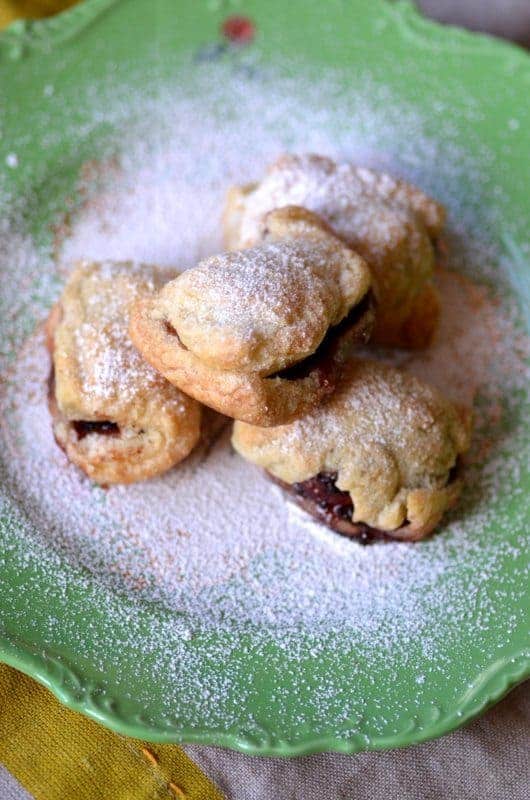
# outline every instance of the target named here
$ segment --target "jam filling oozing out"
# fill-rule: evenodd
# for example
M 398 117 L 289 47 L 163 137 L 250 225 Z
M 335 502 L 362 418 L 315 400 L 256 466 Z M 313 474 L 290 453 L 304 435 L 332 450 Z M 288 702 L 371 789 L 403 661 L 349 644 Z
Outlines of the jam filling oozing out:
M 271 378 L 280 378 L 286 380 L 299 380 L 307 377 L 311 373 L 318 370 L 325 382 L 327 376 L 331 377 L 334 366 L 333 361 L 334 347 L 338 338 L 358 323 L 362 318 L 373 306 L 372 292 L 368 292 L 360 303 L 352 308 L 346 317 L 337 325 L 329 328 L 324 338 L 315 352 L 301 361 L 266 377 Z M 360 336 L 365 344 L 368 339 L 370 327 L 368 325 L 366 331 L 361 332 Z
M 71 423 L 77 435 L 78 440 L 80 440 L 91 434 L 96 433 L 108 436 L 115 436 L 119 435 L 120 431 L 118 424 L 110 421 L 90 421 L 76 420 Z

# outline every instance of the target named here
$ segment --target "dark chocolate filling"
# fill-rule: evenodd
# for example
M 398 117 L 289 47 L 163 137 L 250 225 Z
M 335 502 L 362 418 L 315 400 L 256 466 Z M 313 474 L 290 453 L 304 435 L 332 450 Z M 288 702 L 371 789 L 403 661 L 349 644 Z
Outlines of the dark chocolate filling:
M 108 436 L 118 436 L 120 433 L 120 429 L 117 423 L 107 420 L 101 421 L 75 420 L 70 423 L 75 430 L 78 440 L 81 440 L 88 435 L 95 433 Z M 56 402 L 55 395 L 55 370 L 52 363 L 48 380 L 48 404 L 52 417 L 55 418 L 59 413 Z
M 359 323 L 365 315 L 372 310 L 374 303 L 372 293 L 368 292 L 360 303 L 353 307 L 345 318 L 338 324 L 329 328 L 323 340 L 313 354 L 294 364 L 267 377 L 268 378 L 280 378 L 284 380 L 300 380 L 309 376 L 312 372 L 319 371 L 325 380 L 327 372 L 331 373 L 334 367 L 334 357 L 337 340 L 345 333 Z M 359 343 L 367 343 L 371 326 L 367 325 L 365 329 L 361 329 Z
M 353 506 L 350 495 L 347 491 L 339 490 L 335 483 L 337 477 L 337 473 L 328 473 L 322 472 L 307 480 L 293 484 L 293 490 L 298 494 L 313 501 L 324 511 L 329 512 L 342 519 L 352 520 Z
M 300 505 L 311 514 L 325 523 L 336 532 L 351 538 L 358 538 L 361 543 L 366 544 L 376 540 L 391 538 L 387 533 L 364 524 L 352 522 L 353 510 L 353 504 L 349 493 L 338 489 L 335 482 L 337 478 L 337 472 L 330 473 L 322 472 L 313 477 L 301 482 L 295 483 L 290 486 L 282 483 L 289 490 L 294 493 Z
M 365 344 L 368 340 L 371 332 L 372 322 L 368 316 L 374 307 L 373 293 L 369 291 L 360 303 L 351 309 L 347 316 L 337 325 L 329 328 L 324 338 L 315 352 L 304 359 L 282 370 L 267 376 L 272 379 L 279 378 L 286 380 L 299 380 L 307 377 L 312 373 L 318 371 L 321 383 L 332 383 L 332 373 L 336 367 L 334 360 L 337 341 L 341 335 L 345 333 L 356 325 L 362 322 L 362 318 L 366 315 L 366 325 L 359 330 L 359 344 Z M 184 351 L 188 349 L 182 342 L 176 329 L 167 319 L 163 321 L 166 333 L 177 338 Z
M 96 421 L 76 420 L 71 422 L 71 424 L 77 435 L 78 440 L 80 440 L 91 434 L 95 433 L 108 436 L 118 436 L 120 432 L 120 429 L 117 423 L 108 420 L 102 421 Z
M 407 535 L 407 526 L 411 523 L 406 519 L 397 531 L 385 531 L 352 520 L 354 507 L 349 493 L 341 490 L 336 486 L 337 472 L 321 472 L 309 479 L 293 484 L 289 484 L 268 473 L 269 477 L 289 493 L 293 495 L 297 503 L 308 513 L 338 533 L 345 536 L 358 539 L 363 545 L 377 540 L 400 541 L 414 541 L 414 537 Z M 449 471 L 448 484 L 457 479 L 459 474 L 459 462 Z
M 175 337 L 178 341 L 183 350 L 188 351 L 189 348 L 183 343 L 177 331 L 173 325 L 166 319 L 164 318 L 163 323 L 166 333 L 173 337 Z

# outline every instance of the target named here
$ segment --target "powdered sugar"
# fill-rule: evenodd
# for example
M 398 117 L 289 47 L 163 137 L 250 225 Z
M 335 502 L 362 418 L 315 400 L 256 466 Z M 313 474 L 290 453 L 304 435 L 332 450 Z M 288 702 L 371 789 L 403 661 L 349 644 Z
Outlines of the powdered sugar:
M 76 307 L 63 312 L 76 319 L 69 321 L 73 331 L 64 333 L 73 337 L 75 355 L 78 365 L 81 390 L 94 401 L 120 399 L 127 401 L 157 385 L 161 387 L 163 383 L 158 373 L 141 357 L 128 336 L 128 310 L 143 293 L 154 291 L 156 276 L 149 267 L 136 264 L 104 261 L 97 265 L 83 264 L 85 285 L 78 285 L 75 299 Z
M 272 372 L 290 363 L 294 363 L 313 353 L 323 339 L 329 327 L 339 322 L 356 300 L 362 300 L 363 280 L 365 290 L 369 281 L 366 268 L 347 256 L 346 251 L 332 240 L 308 244 L 288 238 L 283 241 L 265 243 L 245 251 L 225 253 L 206 260 L 164 288 L 160 296 L 159 305 L 187 348 L 211 366 L 226 369 Z
M 284 498 L 259 471 L 239 459 L 228 446 L 229 430 L 206 451 L 203 446 L 178 468 L 157 479 L 127 487 L 96 488 L 69 463 L 53 441 L 46 401 L 48 362 L 41 333 L 29 339 L 14 368 L 4 414 L 3 437 L 10 454 L 9 465 L 12 480 L 32 514 L 35 526 L 106 580 L 200 617 L 219 613 L 219 598 L 211 606 L 202 593 L 206 587 L 224 586 L 227 580 L 236 578 L 240 588 L 229 596 L 230 615 L 237 613 L 257 624 L 263 615 L 263 598 L 267 596 L 268 616 L 278 625 L 314 623 L 313 615 L 337 621 L 338 608 L 342 607 L 345 621 L 350 618 L 349 599 L 359 580 L 370 583 L 372 558 L 375 569 L 404 560 L 417 579 L 418 554 L 400 545 L 378 545 L 364 550 L 351 541 L 332 542 L 336 535 L 318 532 L 318 544 L 314 540 L 315 525 L 291 514 Z M 525 380 L 519 355 L 513 352 L 514 329 L 485 289 L 454 273 L 441 272 L 439 278 L 443 309 L 440 332 L 431 352 L 384 354 L 451 393 L 455 400 L 468 404 L 480 390 L 486 401 L 477 408 L 479 435 L 469 459 L 477 459 L 491 444 L 492 422 L 499 426 L 507 381 L 514 387 Z M 268 564 L 281 551 L 293 566 L 286 584 L 279 592 L 278 575 L 261 571 L 247 585 L 245 576 L 252 575 L 261 557 Z M 309 568 L 318 570 L 318 596 L 310 603 L 306 594 Z M 237 594 L 259 586 L 260 600 L 243 603 Z M 439 535 L 441 551 L 449 529 L 465 542 L 466 530 L 452 527 Z M 292 606 L 285 600 L 294 595 L 306 599 Z M 337 576 L 342 574 L 343 588 L 337 593 Z M 466 526 L 478 523 L 476 514 L 466 521 Z M 443 558 L 436 568 L 445 570 Z M 104 380 L 96 390 L 104 391 Z M 112 375 L 118 365 L 112 362 Z
M 505 286 L 485 228 L 476 221 L 474 208 L 480 206 L 481 172 L 475 168 L 477 197 L 463 197 L 460 178 L 474 166 L 457 148 L 439 158 L 442 145 L 422 134 L 422 120 L 405 107 L 392 111 L 383 87 L 373 107 L 370 91 L 326 111 L 317 100 L 281 100 L 275 82 L 257 87 L 231 76 L 232 97 L 221 99 L 225 122 L 219 126 L 201 103 L 169 91 L 152 106 L 133 96 L 126 102 L 161 123 L 146 130 L 132 127 L 120 155 L 89 188 L 59 255 L 66 268 L 76 258 L 130 259 L 182 268 L 220 250 L 219 218 L 225 187 L 261 176 L 266 164 L 286 149 L 320 151 L 366 163 L 380 163 L 411 176 L 450 206 L 453 236 L 451 266 L 494 282 L 497 292 L 446 273 L 439 276 L 444 305 L 440 334 L 430 354 L 387 354 L 464 403 L 476 396 L 477 427 L 462 504 L 432 539 L 420 545 L 380 544 L 364 548 L 322 529 L 293 508 L 261 474 L 230 451 L 227 431 L 209 448 L 205 444 L 184 463 L 159 479 L 128 487 L 96 488 L 68 463 L 52 438 L 45 398 L 48 363 L 41 332 L 24 341 L 35 318 L 43 320 L 62 283 L 49 252 L 37 251 L 23 224 L 3 224 L 2 261 L 15 278 L 1 289 L 12 319 L 6 315 L 6 361 L 12 363 L 2 400 L 3 472 L 9 496 L 21 512 L 7 519 L 0 559 L 20 564 L 20 573 L 37 561 L 51 577 L 47 598 L 67 607 L 73 580 L 86 588 L 90 600 L 79 611 L 91 631 L 91 615 L 98 609 L 96 645 L 88 645 L 72 617 L 48 615 L 45 626 L 50 645 L 75 640 L 77 653 L 103 673 L 125 653 L 138 655 L 138 676 L 147 660 L 169 706 L 189 709 L 191 719 L 227 730 L 239 712 L 229 701 L 238 683 L 237 702 L 244 705 L 254 688 L 238 674 L 238 659 L 254 648 L 279 679 L 269 701 L 281 709 L 293 700 L 285 686 L 286 674 L 298 688 L 298 712 L 316 734 L 333 719 L 336 730 L 347 736 L 362 713 L 362 691 L 346 696 L 339 668 L 346 655 L 353 675 L 364 658 L 375 674 L 381 662 L 397 671 L 421 665 L 422 676 L 444 671 L 447 648 L 461 649 L 462 665 L 471 658 L 465 642 L 481 647 L 481 633 L 502 611 L 502 601 L 483 590 L 499 576 L 503 562 L 515 563 L 523 550 L 525 506 L 518 493 L 527 442 L 523 393 L 526 387 L 525 344 L 517 326 L 517 306 Z M 319 677 L 310 693 L 297 682 L 303 660 L 312 660 Z M 208 659 L 233 665 L 232 671 L 212 673 L 208 686 L 199 678 Z M 218 638 L 198 653 L 192 643 L 215 629 Z M 516 609 L 521 584 L 514 579 L 506 585 Z M 12 618 L 32 612 L 12 602 Z M 138 700 L 148 702 L 149 687 L 135 689 Z M 384 718 L 387 687 L 378 687 Z M 505 619 L 507 638 L 519 620 Z M 271 641 L 282 659 L 268 655 Z M 249 136 L 249 119 L 260 121 Z
M 434 232 L 440 226 L 441 214 L 435 203 L 387 175 L 346 163 L 335 164 L 328 160 L 311 156 L 289 157 L 281 159 L 272 167 L 254 191 L 244 200 L 240 230 L 241 242 L 252 242 L 256 240 L 261 218 L 269 210 L 292 204 L 303 206 L 321 215 L 346 242 L 363 243 L 363 256 L 366 252 L 376 259 L 381 258 L 388 247 L 401 240 L 403 227 L 408 225 L 411 250 L 421 245 L 421 238 L 411 225 L 411 209 L 417 209 L 420 217 Z

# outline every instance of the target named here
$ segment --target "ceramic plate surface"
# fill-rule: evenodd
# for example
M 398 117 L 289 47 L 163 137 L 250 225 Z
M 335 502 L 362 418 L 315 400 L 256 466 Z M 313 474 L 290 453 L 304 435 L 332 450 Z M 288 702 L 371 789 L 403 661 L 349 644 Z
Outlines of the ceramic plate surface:
M 424 21 L 408 3 L 241 1 L 91 0 L 43 23 L 14 23 L 0 38 L 0 225 L 2 400 L 0 556 L 0 658 L 42 681 L 66 704 L 123 733 L 155 741 L 213 743 L 252 753 L 290 755 L 329 750 L 347 752 L 401 746 L 438 736 L 469 721 L 530 674 L 527 534 L 529 518 L 529 423 L 522 341 L 529 306 L 530 58 L 514 46 Z M 291 149 L 343 155 L 409 177 L 448 205 L 452 266 L 480 286 L 476 314 L 500 315 L 496 394 L 484 384 L 477 398 L 478 444 L 461 507 L 431 540 L 415 545 L 377 544 L 366 548 L 306 525 L 262 479 L 231 455 L 225 435 L 172 476 L 142 487 L 104 491 L 81 479 L 53 448 L 42 404 L 47 365 L 39 328 L 65 277 L 55 258 L 136 256 L 140 260 L 187 266 L 215 247 L 221 196 L 231 181 L 254 179 L 279 152 Z

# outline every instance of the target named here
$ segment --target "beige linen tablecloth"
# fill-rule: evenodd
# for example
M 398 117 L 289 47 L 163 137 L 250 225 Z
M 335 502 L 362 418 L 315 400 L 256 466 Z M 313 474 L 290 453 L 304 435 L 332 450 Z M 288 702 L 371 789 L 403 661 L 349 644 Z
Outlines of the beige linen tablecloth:
M 250 757 L 215 748 L 191 746 L 184 748 L 187 753 L 230 800 L 530 800 L 530 693 L 526 684 L 516 689 L 494 708 L 465 728 L 440 739 L 401 750 L 360 754 L 355 756 L 324 754 L 293 759 Z
M 218 787 L 228 800 L 528 800 L 530 796 L 530 695 L 527 684 L 514 690 L 508 697 L 482 717 L 463 729 L 438 740 L 402 750 L 348 756 L 327 754 L 291 759 L 253 757 L 211 747 L 185 746 L 186 752 Z M 0 800 L 33 800 L 29 795 L 4 768 L 0 766 Z M 93 800 L 116 800 L 105 793 L 105 786 L 94 786 Z

